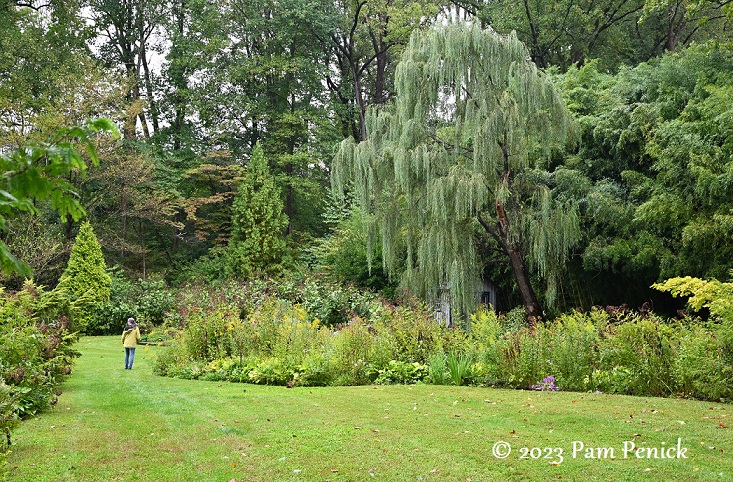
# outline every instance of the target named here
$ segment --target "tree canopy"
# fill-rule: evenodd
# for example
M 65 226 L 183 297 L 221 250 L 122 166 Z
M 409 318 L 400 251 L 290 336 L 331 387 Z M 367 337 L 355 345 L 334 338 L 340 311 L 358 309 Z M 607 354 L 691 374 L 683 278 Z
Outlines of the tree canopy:
M 181 282 L 191 278 L 219 279 L 230 275 L 220 254 L 237 234 L 234 221 L 254 205 L 234 201 L 259 146 L 263 149 L 274 187 L 264 205 L 281 203 L 287 223 L 276 244 L 291 268 L 393 292 L 396 280 L 427 301 L 447 291 L 468 311 L 476 278 L 490 278 L 497 285 L 499 310 L 522 304 L 533 314 L 600 304 L 654 304 L 672 309 L 673 298 L 649 287 L 669 277 L 726 278 L 731 267 L 730 125 L 732 1 L 724 0 L 485 1 L 481 0 L 313 0 L 209 2 L 202 0 L 0 2 L 0 152 L 2 165 L 0 249 L 4 271 L 0 283 L 11 290 L 20 289 L 31 266 L 37 282 L 53 286 L 60 279 L 82 219 L 90 220 L 105 258 L 127 276 Z M 101 116 L 120 126 L 122 139 L 60 131 Z M 344 200 L 328 198 L 330 177 L 352 194 Z M 339 223 L 329 223 L 335 211 L 342 213 Z

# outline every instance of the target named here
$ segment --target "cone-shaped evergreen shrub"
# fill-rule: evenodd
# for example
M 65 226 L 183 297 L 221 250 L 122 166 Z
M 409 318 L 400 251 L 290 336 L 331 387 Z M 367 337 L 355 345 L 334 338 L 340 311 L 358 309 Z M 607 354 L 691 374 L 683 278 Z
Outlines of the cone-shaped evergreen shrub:
M 246 178 L 240 185 L 233 204 L 232 233 L 228 249 L 228 269 L 238 276 L 246 278 L 256 273 L 277 271 L 286 247 L 283 231 L 289 221 L 283 211 L 283 204 L 280 191 L 275 184 L 262 149 L 258 144 L 253 150 L 251 159 L 246 172 Z
M 94 306 L 109 299 L 111 287 L 111 281 L 100 245 L 89 222 L 85 222 L 81 226 L 74 243 L 68 264 L 57 285 L 56 290 L 63 292 L 74 302 L 77 307 L 72 315 L 72 329 L 83 333 L 92 332 L 97 323 Z

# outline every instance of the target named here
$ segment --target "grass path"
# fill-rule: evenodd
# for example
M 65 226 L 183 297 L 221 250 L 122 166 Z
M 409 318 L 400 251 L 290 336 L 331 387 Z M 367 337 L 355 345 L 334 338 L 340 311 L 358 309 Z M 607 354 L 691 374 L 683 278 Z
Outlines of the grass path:
M 27 421 L 14 434 L 13 452 L 8 457 L 8 480 L 13 481 L 319 481 L 383 481 L 604 480 L 733 480 L 733 423 L 730 404 L 589 394 L 510 391 L 481 388 L 418 386 L 340 387 L 336 388 L 274 387 L 170 379 L 154 376 L 150 370 L 157 348 L 139 347 L 133 371 L 123 370 L 123 351 L 117 337 L 83 338 L 78 346 L 82 354 L 55 409 Z M 678 438 L 687 458 L 639 459 L 635 454 L 659 455 L 659 450 L 675 456 Z M 511 443 L 512 451 L 506 459 L 495 458 L 491 450 L 498 441 Z M 634 440 L 642 452 L 628 452 L 624 459 L 623 444 Z M 573 442 L 585 444 L 573 458 Z M 585 459 L 588 454 L 602 458 Z M 558 465 L 560 450 L 564 460 Z

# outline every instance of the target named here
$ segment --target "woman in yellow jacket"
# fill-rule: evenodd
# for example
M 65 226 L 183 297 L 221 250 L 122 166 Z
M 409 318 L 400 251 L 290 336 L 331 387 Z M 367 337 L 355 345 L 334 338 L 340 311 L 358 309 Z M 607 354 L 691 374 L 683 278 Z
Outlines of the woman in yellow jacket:
M 140 342 L 140 331 L 133 317 L 128 319 L 122 335 L 122 341 L 125 348 L 125 369 L 132 369 L 135 352 L 138 342 Z

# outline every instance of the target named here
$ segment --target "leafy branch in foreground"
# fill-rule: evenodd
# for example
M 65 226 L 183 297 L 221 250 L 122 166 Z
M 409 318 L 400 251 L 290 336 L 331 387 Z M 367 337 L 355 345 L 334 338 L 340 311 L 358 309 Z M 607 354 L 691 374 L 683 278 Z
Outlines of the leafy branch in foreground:
M 85 214 L 71 183 L 65 177 L 69 172 L 76 171 L 82 176 L 86 175 L 87 164 L 79 150 L 81 148 L 94 166 L 99 164 L 94 141 L 97 134 L 107 132 L 118 138 L 119 133 L 114 124 L 108 119 L 90 120 L 86 125 L 62 129 L 56 132 L 50 141 L 23 146 L 0 155 L 0 230 L 5 229 L 6 219 L 20 212 L 39 213 L 35 201 L 49 201 L 52 208 L 63 217 L 71 216 L 75 220 L 81 219 Z M 15 257 L 0 239 L 0 268 L 7 273 L 17 272 L 22 275 L 30 275 L 30 267 Z
M 10 447 L 11 443 L 11 430 L 20 423 L 20 418 L 18 415 L 18 403 L 22 396 L 30 392 L 30 388 L 25 387 L 21 388 L 13 387 L 6 385 L 4 381 L 0 378 L 0 433 L 0 437 L 5 436 L 4 441 L 0 438 L 0 446 Z

